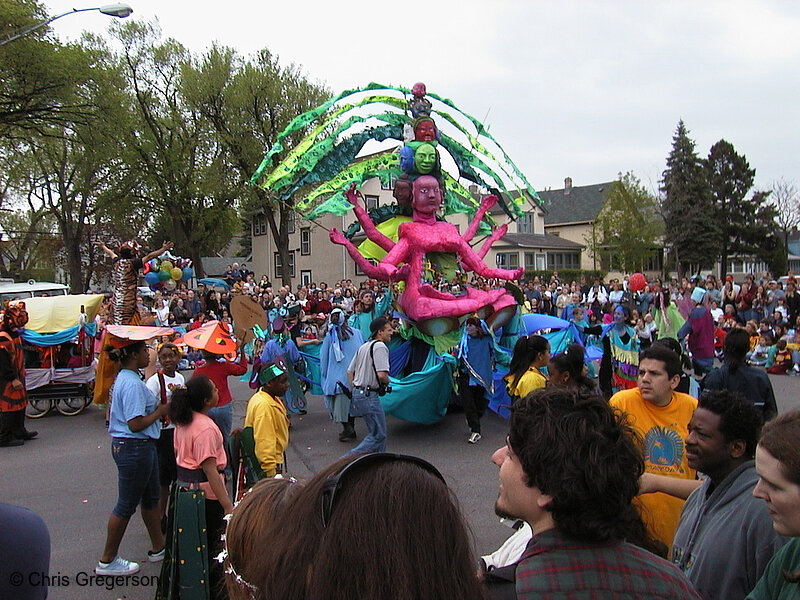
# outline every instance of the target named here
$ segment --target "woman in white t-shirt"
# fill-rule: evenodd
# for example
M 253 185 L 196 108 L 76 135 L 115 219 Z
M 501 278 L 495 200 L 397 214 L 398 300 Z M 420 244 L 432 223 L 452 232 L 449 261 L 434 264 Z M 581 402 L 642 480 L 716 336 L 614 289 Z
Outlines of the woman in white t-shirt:
M 156 326 L 167 326 L 169 321 L 170 312 L 169 307 L 162 297 L 155 300 L 154 309 L 153 309 L 156 316 Z
M 160 345 L 158 351 L 158 360 L 160 367 L 146 382 L 147 387 L 161 403 L 169 402 L 175 389 L 184 386 L 185 382 L 183 375 L 177 372 L 177 366 L 181 358 L 181 353 L 177 346 L 169 341 Z M 176 462 L 174 448 L 174 425 L 167 419 L 163 419 L 160 438 L 157 442 L 160 487 L 159 508 L 162 519 L 162 530 L 166 531 L 166 511 L 169 495 L 170 486 L 176 479 Z

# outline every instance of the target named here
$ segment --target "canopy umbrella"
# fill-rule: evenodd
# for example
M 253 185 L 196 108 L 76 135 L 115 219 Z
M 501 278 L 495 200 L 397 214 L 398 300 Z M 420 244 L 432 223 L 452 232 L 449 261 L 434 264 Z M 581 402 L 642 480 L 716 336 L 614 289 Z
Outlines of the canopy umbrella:
M 528 335 L 543 329 L 563 329 L 568 327 L 572 324 L 570 322 L 560 318 L 545 314 L 529 313 L 522 316 L 525 326 L 525 330 Z
M 69 295 L 28 298 L 24 299 L 29 317 L 26 329 L 39 333 L 57 333 L 80 324 L 81 306 L 86 316 L 86 322 L 92 322 L 96 315 L 104 298 L 103 294 L 82 294 L 78 295 Z
M 203 284 L 207 286 L 215 286 L 220 287 L 226 290 L 230 290 L 231 286 L 223 280 L 218 278 L 203 278 L 197 280 L 197 283 Z

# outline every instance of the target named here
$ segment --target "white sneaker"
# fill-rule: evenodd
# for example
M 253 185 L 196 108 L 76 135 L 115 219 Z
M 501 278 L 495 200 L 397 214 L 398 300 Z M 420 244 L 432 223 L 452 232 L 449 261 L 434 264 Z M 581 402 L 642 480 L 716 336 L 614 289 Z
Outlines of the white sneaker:
M 468 443 L 473 444 L 477 443 L 481 438 L 482 437 L 480 433 L 474 432 L 469 436 L 468 440 Z
M 126 560 L 118 556 L 110 563 L 99 562 L 94 572 L 98 575 L 108 575 L 112 576 L 121 575 L 131 575 L 139 572 L 140 568 L 139 564 L 135 562 Z
M 165 546 L 161 551 L 153 553 L 152 551 L 148 550 L 147 553 L 149 562 L 154 563 L 160 562 L 164 560 L 165 554 Z

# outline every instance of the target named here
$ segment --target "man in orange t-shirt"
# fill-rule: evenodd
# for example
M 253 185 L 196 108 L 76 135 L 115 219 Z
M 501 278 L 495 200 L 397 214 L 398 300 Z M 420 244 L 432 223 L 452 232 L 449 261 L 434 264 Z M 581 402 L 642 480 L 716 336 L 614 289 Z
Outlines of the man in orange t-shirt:
M 679 356 L 665 346 L 657 343 L 641 353 L 637 388 L 618 392 L 610 400 L 610 404 L 628 415 L 634 428 L 643 437 L 646 472 L 684 480 L 694 480 L 697 472 L 689 467 L 685 449 L 685 440 L 688 435 L 688 424 L 697 405 L 697 400 L 689 395 L 674 391 L 680 381 L 682 370 Z M 651 535 L 671 548 L 684 500 L 658 492 L 640 496 L 638 502 L 643 519 Z

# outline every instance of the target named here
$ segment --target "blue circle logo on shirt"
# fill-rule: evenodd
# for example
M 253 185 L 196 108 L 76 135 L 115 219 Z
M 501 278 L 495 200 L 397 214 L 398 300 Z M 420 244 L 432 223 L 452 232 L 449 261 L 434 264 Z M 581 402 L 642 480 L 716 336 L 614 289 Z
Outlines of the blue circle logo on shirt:
M 645 436 L 644 441 L 646 455 L 645 460 L 656 465 L 675 467 L 679 467 L 682 461 L 684 450 L 684 443 L 678 432 L 661 426 L 657 426 L 650 429 Z

